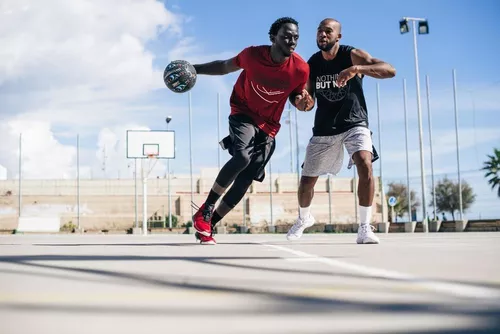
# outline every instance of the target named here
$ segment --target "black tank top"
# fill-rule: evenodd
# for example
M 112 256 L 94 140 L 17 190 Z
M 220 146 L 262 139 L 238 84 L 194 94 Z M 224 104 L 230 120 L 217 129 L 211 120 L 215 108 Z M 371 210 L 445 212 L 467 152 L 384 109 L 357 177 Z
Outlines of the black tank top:
M 310 78 L 313 90 L 317 100 L 317 109 L 315 114 L 315 118 L 313 132 L 313 136 L 328 136 L 342 133 L 353 127 L 358 126 L 368 127 L 368 117 L 365 99 L 362 87 L 362 78 L 357 75 L 348 81 L 346 85 L 341 88 L 337 87 L 335 82 L 339 73 L 343 70 L 353 65 L 351 58 L 351 51 L 355 48 L 347 45 L 340 45 L 337 55 L 333 60 L 325 60 L 320 51 L 311 56 L 308 62 L 310 69 Z

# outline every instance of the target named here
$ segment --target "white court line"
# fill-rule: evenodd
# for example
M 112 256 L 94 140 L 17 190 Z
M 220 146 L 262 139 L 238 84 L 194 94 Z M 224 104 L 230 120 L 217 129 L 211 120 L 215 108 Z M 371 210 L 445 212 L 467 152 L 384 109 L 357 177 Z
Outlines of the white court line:
M 406 274 L 372 267 L 345 262 L 312 254 L 307 253 L 282 246 L 260 243 L 262 245 L 299 256 L 302 259 L 325 264 L 334 267 L 341 268 L 360 273 L 369 276 L 387 278 L 407 282 L 427 289 L 449 294 L 453 296 L 457 296 L 471 298 L 495 299 L 500 300 L 500 292 L 494 289 L 479 287 L 456 283 L 449 283 L 429 280 Z

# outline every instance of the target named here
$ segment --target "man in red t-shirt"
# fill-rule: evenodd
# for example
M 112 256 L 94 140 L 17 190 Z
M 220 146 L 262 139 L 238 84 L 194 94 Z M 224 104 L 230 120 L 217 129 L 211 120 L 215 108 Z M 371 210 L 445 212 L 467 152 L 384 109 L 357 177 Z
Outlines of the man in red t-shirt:
M 215 244 L 212 234 L 213 227 L 231 210 L 238 204 L 254 180 L 262 182 L 264 178 L 264 168 L 275 150 L 275 137 L 280 128 L 280 120 L 287 98 L 300 110 L 306 110 L 314 103 L 304 89 L 309 75 L 309 65 L 294 51 L 299 37 L 297 21 L 292 18 L 285 17 L 277 20 L 271 26 L 269 34 L 272 45 L 251 46 L 246 48 L 235 57 L 227 60 L 219 60 L 204 64 L 193 65 L 197 74 L 216 75 L 223 75 L 243 69 L 234 86 L 230 100 L 231 112 L 229 118 L 230 135 L 220 143 L 233 156 L 222 168 L 217 177 L 206 200 L 193 217 L 193 225 L 197 231 L 197 236 L 201 244 Z M 215 210 L 215 204 L 231 184 L 233 183 Z

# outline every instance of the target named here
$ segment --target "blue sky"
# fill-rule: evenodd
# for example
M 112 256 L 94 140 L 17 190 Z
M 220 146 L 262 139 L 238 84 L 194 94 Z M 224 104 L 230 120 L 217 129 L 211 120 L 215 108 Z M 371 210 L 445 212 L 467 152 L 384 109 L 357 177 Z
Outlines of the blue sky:
M 444 139 L 443 145 L 434 146 L 434 165 L 436 182 L 444 176 L 456 178 L 456 158 L 454 128 L 452 69 L 456 70 L 457 77 L 459 125 L 464 132 L 461 143 L 473 139 L 473 143 L 464 143 L 465 149 L 461 150 L 461 164 L 462 178 L 470 182 L 476 190 L 478 202 L 470 213 L 483 216 L 499 214 L 498 200 L 484 183 L 482 172 L 477 172 L 485 157 L 500 140 L 499 99 L 493 96 L 500 90 L 498 75 L 500 67 L 496 58 L 496 41 L 500 35 L 495 29 L 494 16 L 500 8 L 499 4 L 493 1 L 484 1 L 480 3 L 443 1 L 399 2 L 395 1 L 367 2 L 338 2 L 328 8 L 323 1 L 310 1 L 305 11 L 303 2 L 295 1 L 284 2 L 255 1 L 246 5 L 240 3 L 224 6 L 207 2 L 189 1 L 180 1 L 174 4 L 193 17 L 188 29 L 195 36 L 199 36 L 199 30 L 204 32 L 199 39 L 200 46 L 210 54 L 233 49 L 234 53 L 250 44 L 267 44 L 267 30 L 275 18 L 285 15 L 295 17 L 299 22 L 301 39 L 296 51 L 306 59 L 317 50 L 315 44 L 315 30 L 319 21 L 325 17 L 333 17 L 341 21 L 343 26 L 343 42 L 366 50 L 374 56 L 390 62 L 397 68 L 397 78 L 378 81 L 380 86 L 382 135 L 382 158 L 385 181 L 406 182 L 402 87 L 403 77 L 407 80 L 409 124 L 409 148 L 413 155 L 410 171 L 412 188 L 420 192 L 420 170 L 419 165 L 414 56 L 412 34 L 400 35 L 398 27 L 398 20 L 403 16 L 422 17 L 429 19 L 430 35 L 417 35 L 421 81 L 421 96 L 427 178 L 427 189 L 431 189 L 428 126 L 425 81 L 425 75 L 429 75 L 434 142 Z M 377 80 L 369 78 L 364 82 L 375 143 L 378 148 L 378 137 L 375 87 Z M 313 114 L 299 114 L 301 131 L 299 137 L 302 153 L 310 132 Z M 288 144 L 288 127 L 284 126 L 281 134 L 278 152 L 286 151 Z M 273 167 L 287 172 L 289 155 L 284 154 L 278 163 L 273 161 Z M 193 104 L 196 109 L 214 108 L 215 103 L 213 99 Z M 351 176 L 351 172 L 345 169 L 339 176 Z M 193 97 L 203 93 L 193 88 Z M 482 139 L 481 129 L 490 130 Z M 227 35 L 228 28 L 236 33 L 231 36 Z M 380 167 L 376 163 L 374 172 L 379 173 Z M 225 19 L 213 19 L 220 15 Z M 252 18 L 248 23 L 244 18 Z
M 456 70 L 457 76 L 460 146 L 462 178 L 472 184 L 478 200 L 467 217 L 500 217 L 500 201 L 489 188 L 479 169 L 487 154 L 500 145 L 500 66 L 497 59 L 499 34 L 495 19 L 500 10 L 500 3 L 493 1 L 377 1 L 336 2 L 314 1 L 289 1 L 215 2 L 184 0 L 157 2 L 153 0 L 92 2 L 50 0 L 43 8 L 35 0 L 22 7 L 15 1 L 8 1 L 1 8 L 0 40 L 11 48 L 0 52 L 4 65 L 0 69 L 0 97 L 4 103 L 0 116 L 4 127 L 0 163 L 7 168 L 9 177 L 16 177 L 16 155 L 18 132 L 24 132 L 26 142 L 24 154 L 28 156 L 24 173 L 29 177 L 71 177 L 75 171 L 76 152 L 75 135 L 80 134 L 80 152 L 83 174 L 94 177 L 125 177 L 131 175 L 130 161 L 126 161 L 123 143 L 125 130 L 133 128 L 162 129 L 166 115 L 173 115 L 171 129 L 176 131 L 176 159 L 170 163 L 175 174 L 189 173 L 188 94 L 173 94 L 162 84 L 161 73 L 168 62 L 175 59 L 202 62 L 233 57 L 248 45 L 269 44 L 267 32 L 273 21 L 282 16 L 291 16 L 298 20 L 301 37 L 296 51 L 306 60 L 316 51 L 315 31 L 319 21 L 326 17 L 337 18 L 343 25 L 343 43 L 361 48 L 393 65 L 397 71 L 396 78 L 385 80 L 365 79 L 364 84 L 373 138 L 382 157 L 384 182 L 406 182 L 402 81 L 406 78 L 408 98 L 410 171 L 411 187 L 420 193 L 420 177 L 414 60 L 412 34 L 400 35 L 398 22 L 402 16 L 423 17 L 429 20 L 430 34 L 417 36 L 418 41 L 427 187 L 431 188 L 429 143 L 425 75 L 430 78 L 433 130 L 434 167 L 437 180 L 446 176 L 457 179 L 453 102 L 452 69 Z M 202 168 L 217 166 L 217 92 L 221 102 L 221 136 L 227 135 L 228 98 L 238 73 L 220 77 L 199 76 L 196 86 L 192 89 L 193 135 L 193 160 L 195 174 Z M 282 129 L 277 139 L 277 149 L 272 162 L 274 172 L 290 172 L 289 135 L 285 112 Z M 310 136 L 314 113 L 298 114 L 300 159 Z M 21 22 L 43 22 L 47 19 L 44 29 L 29 30 L 33 36 L 29 47 L 21 32 L 31 26 L 15 26 Z M 381 149 L 377 126 L 376 83 L 380 84 Z M 61 19 L 67 20 L 64 32 L 54 22 Z M 351 177 L 353 172 L 344 168 L 339 177 Z M 165 173 L 161 161 L 155 170 L 158 175 Z M 51 159 L 40 156 L 40 151 L 53 152 Z M 39 168 L 42 160 L 51 167 L 46 170 Z M 379 176 L 380 168 L 378 161 L 375 165 L 375 174 Z M 221 157 L 224 163 L 229 157 L 223 151 Z M 22 56 L 29 48 L 32 57 Z

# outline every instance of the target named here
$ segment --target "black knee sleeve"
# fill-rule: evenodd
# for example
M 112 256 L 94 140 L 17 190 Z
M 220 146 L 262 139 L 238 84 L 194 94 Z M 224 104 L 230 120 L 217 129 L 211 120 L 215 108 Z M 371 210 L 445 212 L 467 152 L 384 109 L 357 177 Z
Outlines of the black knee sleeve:
M 239 171 L 239 172 L 246 168 L 250 163 L 251 161 L 251 157 L 248 151 L 246 150 L 242 150 L 240 151 L 236 151 L 233 156 L 230 160 L 232 163 L 234 169 Z
M 216 180 L 217 184 L 224 188 L 226 188 L 235 180 L 239 173 L 245 169 L 249 165 L 251 161 L 251 157 L 248 151 L 244 150 L 240 151 L 236 151 L 231 159 L 224 165 L 219 174 Z

